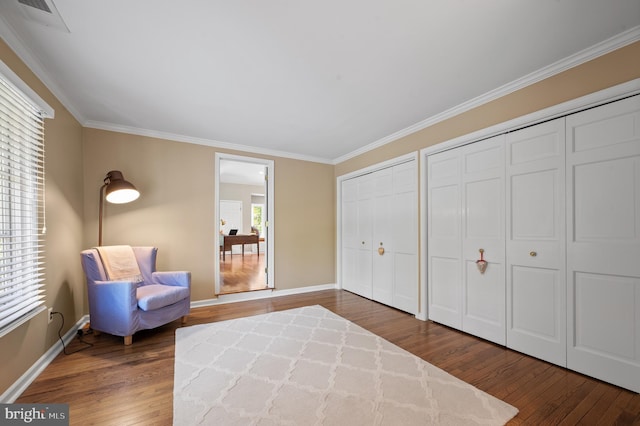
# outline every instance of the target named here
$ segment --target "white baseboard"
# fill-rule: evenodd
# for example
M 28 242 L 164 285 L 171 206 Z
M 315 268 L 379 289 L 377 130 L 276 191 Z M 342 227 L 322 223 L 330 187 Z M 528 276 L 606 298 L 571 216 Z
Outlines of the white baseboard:
M 319 285 L 282 290 L 272 289 L 220 295 L 216 298 L 197 301 L 191 303 L 191 308 L 220 305 L 221 304 L 233 303 L 245 301 L 254 300 L 277 297 L 289 295 L 302 294 L 311 292 L 336 289 L 338 288 L 337 284 L 322 284 L 324 285 Z
M 0 396 L 0 403 L 13 403 L 39 375 L 63 350 L 62 342 L 58 339 L 55 344 L 50 347 L 29 369 Z M 89 316 L 85 314 L 63 337 L 64 345 L 69 345 L 77 334 L 78 330 L 82 328 L 85 324 L 89 322 Z

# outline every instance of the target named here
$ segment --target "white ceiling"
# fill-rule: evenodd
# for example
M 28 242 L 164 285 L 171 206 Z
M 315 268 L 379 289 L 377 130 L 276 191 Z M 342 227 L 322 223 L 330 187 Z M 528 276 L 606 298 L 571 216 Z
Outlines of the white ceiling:
M 220 162 L 219 174 L 221 183 L 243 184 L 248 185 L 265 187 L 265 165 L 248 162 L 221 159 Z
M 640 0 L 283 0 L 106 0 L 45 0 L 56 7 L 63 22 L 43 24 L 33 18 L 45 13 L 19 4 L 17 0 L 1 0 L 0 34 L 84 126 L 114 130 L 323 162 L 334 163 L 418 129 L 442 116 L 500 95 L 640 38 Z

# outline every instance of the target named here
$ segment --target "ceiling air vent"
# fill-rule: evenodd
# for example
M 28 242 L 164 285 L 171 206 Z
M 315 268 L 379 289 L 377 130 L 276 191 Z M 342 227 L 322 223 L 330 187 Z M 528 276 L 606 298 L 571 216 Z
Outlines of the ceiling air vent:
M 70 31 L 59 12 L 53 0 L 17 0 L 18 5 L 25 19 L 34 22 L 52 29 L 63 31 L 69 33 Z
M 43 11 L 48 13 L 52 13 L 52 12 L 45 0 L 18 0 L 18 2 L 24 5 L 32 7 Z

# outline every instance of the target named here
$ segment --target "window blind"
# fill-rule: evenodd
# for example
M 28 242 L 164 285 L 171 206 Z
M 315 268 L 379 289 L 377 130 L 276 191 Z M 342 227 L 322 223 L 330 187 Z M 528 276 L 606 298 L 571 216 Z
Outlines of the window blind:
M 36 107 L 0 75 L 0 337 L 44 309 L 44 284 L 43 280 L 44 256 L 43 238 L 44 224 L 44 125 L 42 112 Z

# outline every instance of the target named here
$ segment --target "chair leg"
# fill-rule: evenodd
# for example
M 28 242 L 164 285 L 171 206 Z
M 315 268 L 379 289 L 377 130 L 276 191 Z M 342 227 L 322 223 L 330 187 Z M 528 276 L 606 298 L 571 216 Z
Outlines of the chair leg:
M 187 319 L 189 317 L 186 315 L 184 316 L 182 316 L 181 320 L 181 324 L 183 325 L 187 323 Z
M 132 343 L 132 335 L 129 335 L 124 337 L 124 345 L 127 346 L 131 345 Z

